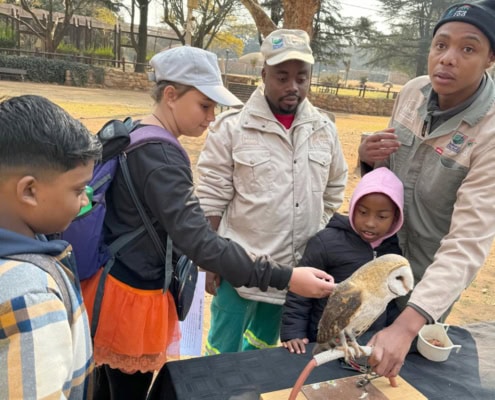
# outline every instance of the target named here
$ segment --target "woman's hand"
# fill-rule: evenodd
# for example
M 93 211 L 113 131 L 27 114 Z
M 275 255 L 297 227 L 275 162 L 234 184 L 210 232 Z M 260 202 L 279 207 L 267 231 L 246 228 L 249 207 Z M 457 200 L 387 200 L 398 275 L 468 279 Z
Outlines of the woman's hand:
M 298 267 L 293 269 L 293 272 L 289 284 L 289 290 L 292 292 L 301 296 L 312 298 L 322 298 L 330 295 L 335 286 L 333 277 L 325 272 L 319 269 L 311 267 Z

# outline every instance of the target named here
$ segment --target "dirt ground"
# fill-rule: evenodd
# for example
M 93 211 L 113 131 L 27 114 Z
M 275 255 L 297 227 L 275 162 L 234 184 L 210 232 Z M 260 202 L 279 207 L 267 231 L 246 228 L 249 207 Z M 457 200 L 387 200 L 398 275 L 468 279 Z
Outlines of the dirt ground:
M 13 96 L 25 94 L 35 94 L 47 97 L 64 108 L 75 117 L 81 120 L 92 132 L 96 132 L 108 119 L 125 117 L 131 115 L 137 118 L 146 114 L 154 104 L 148 93 L 144 92 L 102 89 L 77 88 L 24 82 L 0 81 L 0 99 L 5 96 Z M 477 277 L 456 304 L 447 322 L 454 325 L 463 325 L 479 321 L 490 321 L 495 319 L 495 245 L 492 251 Z M 373 131 L 383 128 L 387 122 L 388 118 L 345 114 L 336 114 L 336 122 L 343 148 L 350 170 L 349 180 L 344 203 L 340 211 L 347 212 L 348 199 L 360 177 L 354 173 L 357 159 L 357 149 L 362 132 Z M 194 166 L 205 136 L 199 139 L 182 138 L 182 142 L 189 152 Z M 211 297 L 207 295 L 206 302 L 204 332 L 207 332 L 209 325 L 209 305 Z

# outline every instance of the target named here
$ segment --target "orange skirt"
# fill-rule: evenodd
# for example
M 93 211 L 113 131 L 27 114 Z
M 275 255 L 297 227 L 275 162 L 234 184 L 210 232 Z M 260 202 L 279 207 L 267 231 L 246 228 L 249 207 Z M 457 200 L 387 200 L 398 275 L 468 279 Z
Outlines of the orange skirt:
M 94 340 L 94 357 L 96 365 L 105 364 L 129 374 L 139 371 L 144 373 L 159 370 L 168 360 L 180 358 L 180 327 L 173 298 L 169 291 L 136 289 L 108 275 L 106 279 L 98 326 Z M 93 308 L 96 292 L 102 268 L 94 276 L 81 282 L 85 304 L 91 324 L 93 313 Z

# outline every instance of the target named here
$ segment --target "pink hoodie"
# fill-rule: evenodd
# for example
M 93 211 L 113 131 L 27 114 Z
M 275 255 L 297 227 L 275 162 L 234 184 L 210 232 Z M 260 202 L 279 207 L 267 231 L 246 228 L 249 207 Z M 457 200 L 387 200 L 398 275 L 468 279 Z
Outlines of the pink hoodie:
M 362 177 L 360 182 L 357 185 L 350 200 L 349 220 L 352 228 L 356 231 L 353 221 L 353 216 L 355 205 L 358 201 L 362 197 L 372 193 L 381 193 L 388 196 L 397 206 L 399 210 L 399 217 L 388 233 L 380 239 L 370 243 L 373 248 L 378 246 L 387 238 L 397 233 L 402 226 L 404 218 L 403 215 L 403 207 L 404 203 L 403 194 L 403 184 L 395 174 L 387 168 L 383 167 L 380 167 L 368 173 Z

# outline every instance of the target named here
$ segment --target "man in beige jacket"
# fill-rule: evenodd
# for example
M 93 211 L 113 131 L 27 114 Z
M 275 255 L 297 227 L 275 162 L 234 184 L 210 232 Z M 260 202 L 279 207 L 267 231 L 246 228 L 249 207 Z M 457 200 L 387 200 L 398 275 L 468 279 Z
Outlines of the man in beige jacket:
M 390 122 L 390 128 L 367 137 L 359 148 L 360 159 L 370 167 L 385 164 L 404 182 L 404 203 L 405 223 L 398 235 L 403 254 L 410 262 L 417 283 L 407 304 L 399 303 L 400 314 L 390 326 L 381 331 L 370 340 L 374 350 L 370 363 L 380 375 L 397 376 L 413 341 L 424 324 L 444 320 L 456 300 L 475 277 L 489 253 L 495 234 L 494 198 L 495 194 L 495 84 L 485 70 L 495 63 L 495 1 L 484 0 L 471 3 L 459 3 L 448 8 L 435 27 L 428 60 L 428 76 L 417 77 L 406 84 L 397 98 Z
M 307 240 L 323 227 L 342 203 L 348 171 L 334 124 L 313 106 L 306 97 L 310 85 L 312 65 L 314 61 L 307 33 L 303 31 L 282 29 L 272 32 L 260 47 L 266 61 L 262 72 L 263 84 L 253 94 L 242 110 L 232 110 L 222 114 L 210 128 L 206 142 L 198 162 L 199 181 L 197 192 L 203 208 L 213 227 L 223 236 L 235 240 L 253 253 L 271 255 L 276 261 L 296 266 L 302 256 Z M 285 292 L 270 289 L 264 292 L 243 287 L 237 290 L 217 276 L 208 274 L 206 291 L 215 295 L 211 307 L 211 325 L 206 346 L 208 355 L 269 347 L 277 344 L 281 317 L 281 306 L 285 300 Z

